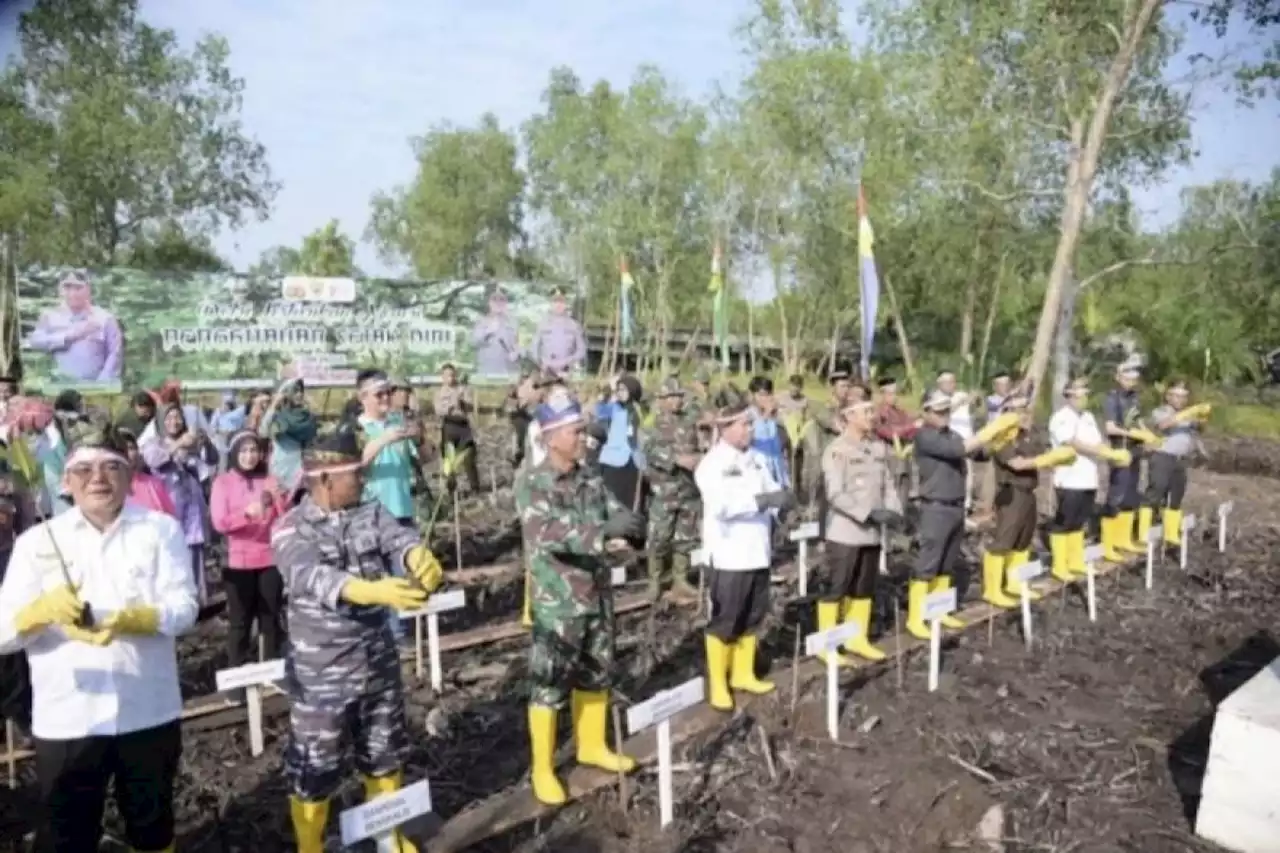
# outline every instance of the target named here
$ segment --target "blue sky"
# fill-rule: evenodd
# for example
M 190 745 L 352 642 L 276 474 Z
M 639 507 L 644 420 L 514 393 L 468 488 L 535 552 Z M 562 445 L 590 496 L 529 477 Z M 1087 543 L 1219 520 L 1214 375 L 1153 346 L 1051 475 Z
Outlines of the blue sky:
M 469 124 L 485 111 L 493 111 L 505 126 L 514 127 L 540 108 L 540 94 L 554 65 L 569 65 L 584 79 L 625 84 L 640 63 L 656 64 L 693 96 L 707 92 L 715 81 L 731 82 L 741 74 L 742 59 L 732 31 L 753 4 L 748 0 L 620 0 L 540 0 L 532 4 L 503 0 L 142 0 L 143 16 L 154 24 L 173 28 L 186 44 L 214 30 L 230 41 L 232 70 L 247 81 L 243 118 L 246 129 L 266 145 L 273 171 L 283 185 L 270 219 L 218 237 L 217 247 L 243 270 L 265 249 L 278 244 L 299 245 L 302 236 L 336 216 L 349 234 L 363 234 L 372 193 L 410 180 L 414 166 L 408 140 L 440 121 Z M 1251 110 L 1237 107 L 1232 94 L 1204 91 L 1194 131 L 1200 159 L 1138 195 L 1139 207 L 1151 222 L 1169 221 L 1183 187 L 1223 177 L 1261 178 L 1280 162 L 1280 113 L 1274 100 Z M 0 57 L 12 53 L 19 2 L 0 0 Z M 1186 51 L 1218 52 L 1222 45 L 1196 27 Z M 366 270 L 384 272 L 371 247 L 362 243 L 356 260 Z

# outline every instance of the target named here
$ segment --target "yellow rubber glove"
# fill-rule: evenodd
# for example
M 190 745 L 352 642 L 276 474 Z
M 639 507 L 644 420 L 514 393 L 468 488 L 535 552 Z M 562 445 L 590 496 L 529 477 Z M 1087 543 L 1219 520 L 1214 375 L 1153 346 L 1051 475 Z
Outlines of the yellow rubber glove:
M 116 635 L 152 636 L 159 633 L 159 611 L 155 607 L 144 605 L 123 608 L 105 618 L 100 625 L 96 627 Z
M 428 594 L 433 593 L 441 585 L 443 578 L 443 569 L 438 560 L 426 546 L 418 545 L 408 551 L 405 558 L 405 567 L 407 571 L 423 588 Z
M 15 618 L 15 628 L 19 634 L 26 635 L 54 625 L 63 626 L 75 626 L 80 619 L 83 609 L 83 604 L 70 586 L 62 585 L 44 593 L 19 611 Z
M 353 604 L 359 605 L 388 607 L 398 610 L 411 610 L 422 606 L 427 598 L 427 593 L 419 586 L 403 578 L 390 577 L 372 581 L 351 577 L 344 584 L 340 594 L 341 598 Z
M 1041 469 L 1071 465 L 1077 460 L 1078 456 L 1077 452 L 1073 447 L 1063 446 L 1048 451 L 1033 458 L 1033 464 L 1036 469 Z
M 1163 442 L 1163 438 L 1155 433 L 1141 427 L 1129 430 L 1129 437 L 1144 444 L 1157 445 Z
M 1111 463 L 1114 467 L 1124 468 L 1129 467 L 1132 463 L 1132 455 L 1128 450 L 1115 448 L 1107 448 L 1101 455 L 1106 460 Z
M 914 449 L 914 445 L 903 445 L 899 437 L 894 435 L 893 442 L 894 450 L 896 457 L 900 460 L 905 460 L 911 456 Z
M 1179 423 L 1185 423 L 1189 421 L 1205 421 L 1211 416 L 1212 410 L 1212 405 L 1208 403 L 1201 403 L 1194 406 L 1189 407 L 1180 411 L 1174 416 L 1174 420 Z
M 110 644 L 115 638 L 115 633 L 109 630 L 101 630 L 87 629 L 70 626 L 62 626 L 61 631 L 68 640 L 84 643 L 93 646 L 102 647 Z
M 976 436 L 982 444 L 989 444 L 998 437 L 1011 429 L 1016 429 L 1020 421 L 1020 415 L 1015 412 L 1007 412 L 996 417 L 978 431 Z

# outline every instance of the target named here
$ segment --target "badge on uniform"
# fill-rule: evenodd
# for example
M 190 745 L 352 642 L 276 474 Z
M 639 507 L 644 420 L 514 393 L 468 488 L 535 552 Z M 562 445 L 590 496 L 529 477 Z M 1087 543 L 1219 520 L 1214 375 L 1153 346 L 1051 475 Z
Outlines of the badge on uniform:
M 735 465 L 728 468 L 723 472 L 723 476 L 728 477 L 740 477 L 744 474 L 741 469 Z

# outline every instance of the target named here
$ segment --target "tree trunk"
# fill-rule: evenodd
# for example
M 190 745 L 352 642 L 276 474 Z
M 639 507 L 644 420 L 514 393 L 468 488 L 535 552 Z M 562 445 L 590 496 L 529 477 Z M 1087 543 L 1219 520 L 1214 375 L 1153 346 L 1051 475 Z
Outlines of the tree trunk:
M 995 280 L 984 326 L 982 341 L 980 347 L 977 368 L 978 380 L 980 384 L 985 376 L 987 359 L 989 352 L 990 343 L 998 312 L 1006 263 L 1007 253 L 1002 255 Z
M 1071 128 L 1072 144 L 1067 167 L 1066 199 L 1060 222 L 1060 237 L 1050 273 L 1027 377 L 1040 389 L 1047 371 L 1056 325 L 1062 310 L 1064 287 L 1074 265 L 1074 259 L 1100 155 L 1115 102 L 1131 71 L 1141 40 L 1162 0 L 1142 0 L 1141 5 L 1125 23 L 1121 46 L 1112 62 L 1085 131 L 1080 119 L 1073 120 Z
M 961 359 L 967 372 L 973 374 L 973 355 L 974 321 L 978 292 L 978 284 L 982 254 L 982 244 L 980 239 L 975 245 L 972 269 L 966 285 L 965 302 L 962 317 L 960 348 Z M 968 387 L 972 387 L 976 377 L 971 375 L 963 378 Z
M 1056 406 L 1071 376 L 1071 357 L 1073 346 L 1074 319 L 1078 290 L 1078 282 L 1073 274 L 1069 273 L 1063 287 L 1062 305 L 1054 337 L 1053 354 L 1054 371 L 1052 404 Z

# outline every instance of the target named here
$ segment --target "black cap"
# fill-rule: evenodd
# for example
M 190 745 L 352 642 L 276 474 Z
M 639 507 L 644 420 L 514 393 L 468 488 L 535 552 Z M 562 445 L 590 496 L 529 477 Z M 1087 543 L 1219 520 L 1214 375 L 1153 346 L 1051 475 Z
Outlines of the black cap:
M 310 470 L 321 470 L 325 468 L 344 465 L 360 461 L 362 457 L 361 437 L 356 428 L 349 422 L 342 422 L 334 429 L 320 436 L 304 451 L 303 458 L 304 467 Z
M 1011 372 L 1003 369 L 998 369 L 989 374 L 989 381 L 993 381 L 997 379 L 1006 378 L 1012 378 Z
M 833 368 L 828 374 L 828 382 L 833 383 L 839 380 L 842 380 L 850 378 L 850 373 L 848 370 L 841 368 Z
M 883 376 L 878 378 L 876 383 L 878 387 L 883 388 L 897 383 L 897 379 L 892 376 Z

